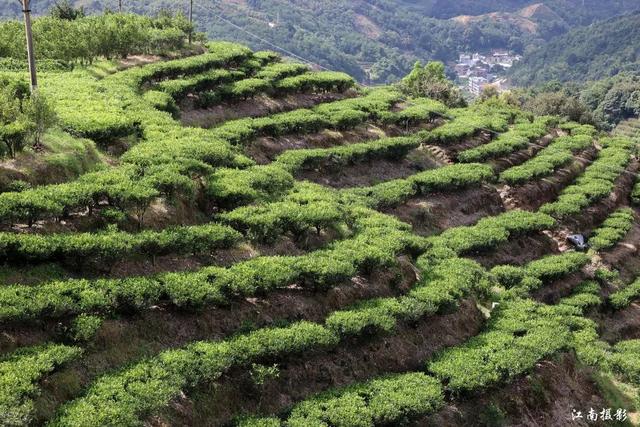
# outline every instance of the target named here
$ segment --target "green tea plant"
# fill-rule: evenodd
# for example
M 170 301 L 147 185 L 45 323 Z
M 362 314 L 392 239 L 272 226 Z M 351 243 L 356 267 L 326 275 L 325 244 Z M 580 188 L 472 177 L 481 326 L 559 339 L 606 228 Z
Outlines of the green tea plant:
M 443 405 L 444 401 L 442 389 L 438 381 L 420 372 L 400 374 L 374 379 L 368 382 L 357 384 L 341 389 L 332 390 L 306 400 L 296 405 L 284 423 L 276 418 L 242 419 L 237 425 L 241 427 L 278 427 L 282 425 L 299 427 L 313 425 L 347 425 L 369 426 L 399 422 L 418 416 L 433 413 Z
M 516 300 L 502 304 L 493 312 L 485 331 L 460 346 L 445 350 L 433 361 L 427 364 L 427 371 L 446 383 L 446 388 L 456 393 L 484 389 L 499 382 L 506 381 L 533 369 L 538 361 L 566 349 L 570 344 L 575 323 L 580 321 L 579 314 L 562 306 L 546 306 L 530 300 Z
M 602 224 L 599 228 L 595 230 L 589 240 L 589 244 L 596 250 L 602 250 L 610 248 L 624 238 L 627 233 L 631 230 L 636 219 L 633 209 L 629 208 L 620 208 L 610 215 Z
M 455 164 L 435 169 L 424 171 L 413 175 L 408 178 L 389 181 L 369 187 L 364 187 L 344 190 L 343 194 L 347 197 L 356 198 L 371 207 L 379 208 L 395 206 L 402 203 L 411 197 L 441 191 L 452 191 L 479 185 L 493 178 L 493 171 L 490 166 L 479 164 Z
M 508 169 L 501 173 L 500 178 L 504 181 L 511 185 L 519 185 L 531 180 L 551 175 L 559 168 L 573 161 L 575 154 L 592 146 L 592 142 L 591 137 L 584 135 L 578 135 L 574 136 L 561 137 L 552 142 L 550 146 L 540 151 L 536 156 L 522 164 Z
M 212 250 L 230 247 L 240 241 L 240 234 L 229 227 L 217 224 L 208 224 L 201 226 L 191 226 L 168 228 L 161 231 L 143 231 L 139 233 L 130 233 L 118 231 L 110 231 L 95 233 L 81 233 L 35 234 L 0 233 L 0 257 L 3 261 L 24 262 L 70 259 L 96 258 L 107 262 L 135 255 L 154 256 L 172 253 L 205 253 Z
M 3 357 L 0 361 L 0 411 L 2 415 L 2 423 L 6 425 L 21 425 L 28 424 L 33 417 L 34 409 L 32 398 L 38 394 L 38 383 L 45 375 L 61 365 L 77 358 L 82 354 L 82 350 L 78 347 L 59 344 L 47 344 L 39 346 L 23 348 Z
M 566 187 L 556 201 L 543 205 L 539 210 L 559 218 L 579 213 L 583 209 L 609 195 L 614 189 L 616 180 L 623 172 L 631 160 L 631 156 L 636 150 L 636 144 L 630 139 L 623 137 L 613 137 L 600 140 L 600 144 L 604 147 L 599 153 L 597 158 L 576 181 L 572 186 Z
M 543 136 L 557 123 L 558 119 L 551 117 L 543 116 L 541 117 L 536 117 L 533 122 L 529 122 L 517 123 L 506 132 L 500 135 L 490 142 L 486 144 L 460 152 L 457 159 L 461 162 L 479 162 L 510 154 L 518 150 L 526 148 L 529 143 Z
M 609 303 L 616 309 L 622 309 L 627 307 L 635 300 L 640 296 L 640 279 L 638 279 L 633 282 L 625 286 L 621 289 L 613 293 L 609 297 Z

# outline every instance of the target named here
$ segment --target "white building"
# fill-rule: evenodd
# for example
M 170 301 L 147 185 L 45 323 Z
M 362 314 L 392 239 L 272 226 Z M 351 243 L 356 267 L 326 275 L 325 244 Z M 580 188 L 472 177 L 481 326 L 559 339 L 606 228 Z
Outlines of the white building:
M 475 63 L 472 59 L 471 55 L 467 54 L 460 54 L 458 64 L 468 66 L 473 66 Z
M 469 92 L 475 96 L 479 96 L 482 92 L 483 88 L 489 83 L 488 79 L 483 77 L 471 77 L 470 76 L 468 85 L 469 91 Z

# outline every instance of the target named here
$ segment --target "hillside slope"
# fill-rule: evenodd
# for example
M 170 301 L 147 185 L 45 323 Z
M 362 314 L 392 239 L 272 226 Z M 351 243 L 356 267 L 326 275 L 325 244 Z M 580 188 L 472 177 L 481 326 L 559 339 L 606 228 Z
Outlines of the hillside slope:
M 589 27 L 575 29 L 532 52 L 513 68 L 511 75 L 516 83 L 522 85 L 540 84 L 552 80 L 558 80 L 562 82 L 596 80 L 613 76 L 623 71 L 640 72 L 640 50 L 640 11 L 628 15 L 593 24 Z
M 554 0 L 539 2 L 520 0 L 445 2 L 441 1 L 417 2 L 394 0 L 333 0 L 320 2 L 308 0 L 278 0 L 240 1 L 225 0 L 218 2 L 196 3 L 195 17 L 199 30 L 207 32 L 210 37 L 243 42 L 256 49 L 273 48 L 214 16 L 219 15 L 239 26 L 294 53 L 331 69 L 347 72 L 360 81 L 371 81 L 377 83 L 395 81 L 407 73 L 416 60 L 453 60 L 461 51 L 506 48 L 522 52 L 527 46 L 540 44 L 576 25 L 608 17 L 630 7 L 628 2 L 611 1 L 608 7 L 602 7 L 602 2 L 586 0 L 588 7 L 583 8 L 576 5 L 577 0 Z M 184 11 L 186 3 L 167 0 L 148 0 L 143 2 L 123 2 L 125 10 L 143 13 L 155 13 L 162 8 Z M 11 0 L 0 0 L 0 16 L 19 17 L 20 9 L 17 1 Z M 104 6 L 116 7 L 116 2 L 108 3 L 91 0 L 75 0 L 76 5 L 85 5 L 88 11 L 103 10 Z M 34 13 L 46 13 L 53 0 L 32 0 Z M 462 15 L 473 15 L 463 23 L 452 18 Z M 474 17 L 486 13 L 493 15 Z
M 633 139 L 599 134 L 594 128 L 549 116 L 535 117 L 495 98 L 463 108 L 450 108 L 429 98 L 408 99 L 392 87 L 362 88 L 343 73 L 317 72 L 268 52 L 256 52 L 235 43 L 211 42 L 203 54 L 137 66 L 98 76 L 80 66 L 71 72 L 41 72 L 40 89 L 57 110 L 61 126 L 72 134 L 94 139 L 105 152 L 125 138 L 131 143 L 102 168 L 57 182 L 0 191 L 0 328 L 0 425 L 75 427 L 130 426 L 234 426 L 241 427 L 438 425 L 562 425 L 578 402 L 588 408 L 624 406 L 625 416 L 634 417 L 639 382 L 640 292 L 638 146 Z M 574 231 L 589 236 L 590 252 L 574 251 L 565 238 Z
M 451 18 L 451 20 L 467 27 L 471 25 L 476 25 L 483 29 L 483 33 L 493 33 L 516 34 L 524 40 L 526 40 L 528 46 L 538 39 L 550 39 L 569 30 L 570 26 L 557 14 L 543 3 L 537 3 L 519 10 L 512 12 L 495 12 L 479 15 L 461 15 Z
M 456 1 L 442 0 L 397 0 L 397 3 L 409 7 L 426 15 L 442 19 L 446 19 L 461 15 L 480 15 L 495 12 L 505 12 L 514 13 L 521 9 L 537 4 L 542 3 L 572 26 L 588 25 L 593 22 L 605 19 L 637 9 L 638 5 L 634 1 L 612 0 L 476 0 L 460 0 Z

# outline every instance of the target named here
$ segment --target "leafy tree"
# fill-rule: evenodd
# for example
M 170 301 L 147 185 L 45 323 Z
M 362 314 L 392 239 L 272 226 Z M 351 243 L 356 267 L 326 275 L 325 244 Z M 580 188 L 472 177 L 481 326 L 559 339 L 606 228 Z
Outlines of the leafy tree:
M 132 14 L 106 13 L 102 15 L 84 16 L 81 9 L 75 9 L 66 2 L 62 1 L 52 11 L 51 16 L 44 16 L 34 19 L 33 30 L 37 54 L 40 60 L 57 60 L 68 64 L 76 62 L 90 63 L 98 57 L 111 58 L 145 53 L 154 54 L 161 54 L 182 49 L 185 45 L 188 34 L 194 30 L 183 14 L 172 15 L 168 12 L 162 12 L 155 18 Z M 0 56 L 24 62 L 25 42 L 21 25 L 18 21 L 0 22 Z M 201 41 L 202 37 L 198 35 L 197 40 Z
M 36 147 L 40 146 L 42 138 L 45 132 L 55 124 L 57 120 L 56 114 L 52 105 L 41 93 L 35 91 L 31 96 L 24 104 L 24 113 L 29 125 L 29 132 L 34 146 Z
M 637 54 L 637 47 L 640 40 L 640 27 L 638 23 L 640 11 L 584 27 L 580 27 L 554 39 L 538 48 L 526 52 L 523 59 L 509 71 L 514 82 L 519 86 L 539 85 L 554 79 L 564 82 L 575 81 L 583 82 L 608 78 L 624 71 L 637 74 L 640 70 L 640 58 Z
M 584 123 L 593 123 L 593 117 L 584 104 L 577 98 L 561 92 L 543 92 L 531 98 L 524 103 L 524 109 L 532 112 L 537 115 L 555 115 L 566 118 L 569 120 Z
M 6 147 L 6 151 L 12 158 L 23 147 L 26 141 L 29 128 L 27 119 L 24 113 L 25 100 L 29 97 L 29 88 L 26 82 L 21 79 L 15 79 L 5 76 L 0 78 L 0 140 Z
M 85 13 L 84 6 L 80 6 L 79 8 L 74 8 L 69 0 L 61 0 L 55 2 L 50 11 L 50 15 L 55 18 L 66 20 L 73 20 L 84 17 Z
M 39 91 L 31 95 L 26 80 L 0 76 L 0 140 L 6 147 L 7 153 L 13 157 L 30 141 L 36 146 L 40 145 L 44 132 L 56 123 L 56 115 L 51 104 Z
M 446 78 L 445 67 L 442 62 L 430 62 L 423 66 L 419 61 L 414 64 L 413 70 L 407 76 L 402 79 L 398 85 L 402 92 L 413 97 L 425 97 L 441 101 L 449 106 L 464 106 L 465 102 L 458 88 Z
M 634 90 L 636 91 L 632 92 L 627 101 L 625 105 L 625 109 L 629 112 L 634 115 L 640 115 L 640 90 Z
M 480 96 L 480 100 L 483 101 L 493 98 L 496 98 L 500 96 L 498 89 L 493 85 L 488 85 L 484 87 Z

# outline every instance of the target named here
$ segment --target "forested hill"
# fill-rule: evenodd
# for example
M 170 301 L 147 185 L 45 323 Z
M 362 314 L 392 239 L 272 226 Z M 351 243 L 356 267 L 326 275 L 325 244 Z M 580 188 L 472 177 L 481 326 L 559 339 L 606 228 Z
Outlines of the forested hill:
M 199 30 L 207 32 L 211 38 L 244 42 L 256 49 L 273 48 L 218 18 L 223 17 L 236 25 L 297 54 L 329 68 L 347 72 L 360 81 L 387 82 L 395 81 L 408 72 L 416 60 L 451 60 L 462 50 L 481 50 L 499 47 L 520 50 L 538 36 L 508 22 L 482 21 L 464 24 L 448 19 L 437 19 L 393 0 L 329 0 L 320 2 L 313 0 L 251 0 L 244 2 L 224 0 L 219 2 L 196 2 L 194 16 Z M 163 8 L 185 11 L 186 2 L 161 0 L 133 1 L 123 0 L 124 10 L 152 14 Z M 98 2 L 91 0 L 76 0 L 74 5 L 85 5 L 87 12 L 117 7 L 117 1 Z M 18 17 L 20 12 L 19 3 L 12 0 L 0 0 L 0 15 Z M 34 13 L 45 14 L 55 0 L 32 0 Z
M 222 16 L 234 24 L 299 55 L 332 69 L 348 72 L 360 81 L 391 82 L 406 74 L 416 60 L 452 60 L 460 51 L 506 48 L 522 52 L 528 47 L 540 45 L 574 26 L 606 18 L 632 8 L 631 1 L 610 0 L 606 1 L 583 0 L 564 0 L 535 1 L 529 0 L 466 0 L 453 2 L 441 0 L 420 1 L 412 0 L 329 0 L 320 2 L 313 0 L 251 0 L 243 1 L 223 0 L 218 2 L 196 2 L 195 17 L 199 30 L 207 32 L 210 37 L 244 42 L 257 49 L 273 48 L 218 18 Z M 123 0 L 124 10 L 142 13 L 154 13 L 163 8 L 186 11 L 187 2 L 168 0 Z M 117 0 L 75 0 L 73 4 L 85 6 L 88 12 L 117 8 Z M 19 2 L 12 0 L 0 0 L 0 16 L 17 17 L 20 12 Z M 34 13 L 43 15 L 54 2 L 53 0 L 32 0 Z M 460 20 L 461 15 L 482 15 Z
M 513 12 L 533 5 L 542 3 L 572 26 L 586 25 L 590 23 L 632 11 L 639 6 L 635 0 L 459 0 L 455 1 L 445 0 L 397 0 L 397 3 L 435 18 L 446 19 L 461 15 L 479 15 L 494 12 Z
M 557 38 L 528 55 L 524 60 L 513 69 L 512 76 L 515 82 L 520 85 L 532 85 L 539 84 L 552 80 L 565 81 L 582 81 L 595 80 L 613 76 L 623 71 L 640 72 L 640 12 L 636 12 L 629 15 L 594 24 L 588 27 L 575 29 L 565 35 Z

